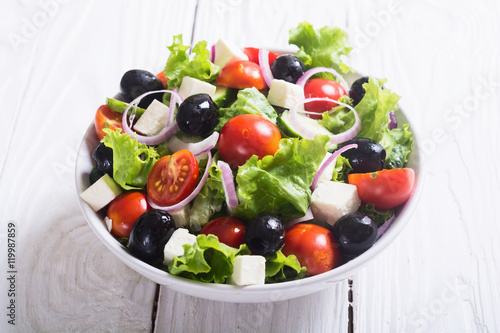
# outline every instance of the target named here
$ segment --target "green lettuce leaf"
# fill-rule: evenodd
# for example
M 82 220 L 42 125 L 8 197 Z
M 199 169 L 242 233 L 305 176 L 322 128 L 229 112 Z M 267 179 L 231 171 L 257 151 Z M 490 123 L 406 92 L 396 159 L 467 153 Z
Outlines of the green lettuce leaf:
M 322 119 L 318 120 L 318 123 L 326 128 L 331 132 L 335 134 L 338 134 L 346 131 L 353 126 L 355 122 L 355 118 L 353 112 L 350 111 L 350 109 L 342 105 L 339 105 L 331 110 L 323 113 Z M 345 95 L 339 99 L 340 102 L 352 105 L 352 99 L 351 99 Z
M 286 256 L 280 251 L 266 257 L 266 283 L 273 283 L 299 279 L 305 276 L 306 271 L 306 267 L 303 267 L 302 268 L 295 255 Z
M 365 95 L 361 101 L 354 107 L 361 119 L 361 129 L 357 136 L 359 137 L 371 139 L 377 142 L 380 142 L 385 132 L 390 121 L 389 113 L 398 109 L 398 103 L 400 96 L 388 89 L 383 89 L 382 87 L 386 80 L 370 77 L 368 82 L 363 84 L 363 88 L 366 90 Z
M 214 157 L 214 160 L 209 168 L 209 175 L 201 190 L 195 199 L 188 218 L 189 222 L 189 229 L 192 231 L 199 231 L 204 225 L 210 221 L 212 215 L 218 212 L 222 209 L 225 199 L 224 189 L 222 183 L 222 171 L 217 166 Z
M 280 147 L 274 156 L 266 156 L 260 160 L 254 155 L 243 165 L 239 167 L 236 179 L 239 204 L 233 211 L 233 215 L 245 219 L 251 219 L 261 212 L 277 215 L 285 219 L 304 216 L 310 204 L 311 198 L 310 186 L 317 171 L 327 151 L 329 137 L 325 135 L 317 136 L 313 140 L 292 138 L 282 139 L 280 143 Z
M 180 256 L 176 256 L 168 265 L 168 269 L 169 273 L 197 281 L 219 283 L 224 283 L 226 279 L 232 275 L 234 260 L 237 250 L 220 242 L 216 236 L 212 235 L 206 235 L 202 234 L 197 236 L 195 244 L 191 245 L 187 244 L 183 245 L 184 250 L 184 254 Z
M 289 43 L 298 46 L 300 49 L 295 56 L 301 59 L 307 68 L 320 67 L 330 67 L 345 73 L 352 69 L 341 61 L 341 55 L 347 56 L 353 48 L 348 46 L 347 32 L 339 28 L 326 26 L 318 30 L 314 30 L 313 26 L 307 22 L 301 22 L 296 29 L 291 29 L 289 33 Z
M 379 227 L 383 224 L 390 218 L 394 215 L 395 212 L 394 209 L 383 210 L 379 210 L 375 209 L 374 205 L 370 203 L 361 206 L 358 210 L 359 213 L 369 216 L 374 221 L 377 226 L 378 227 Z
M 237 100 L 228 108 L 219 108 L 220 118 L 219 123 L 215 130 L 219 132 L 228 120 L 236 116 L 244 114 L 254 114 L 263 116 L 276 124 L 277 114 L 275 110 L 268 101 L 265 95 L 262 94 L 259 90 L 254 87 L 240 90 L 237 95 Z
M 182 44 L 182 35 L 178 35 L 174 37 L 173 44 L 167 48 L 170 50 L 170 55 L 167 61 L 164 71 L 165 77 L 168 78 L 168 90 L 180 86 L 183 77 L 187 76 L 198 79 L 202 81 L 209 82 L 215 80 L 221 68 L 210 61 L 210 53 L 207 48 L 207 41 L 200 41 L 193 47 L 192 51 L 195 55 L 190 62 L 188 51 L 190 47 Z
M 386 152 L 385 168 L 389 169 L 396 168 L 404 168 L 407 164 L 409 155 L 412 151 L 414 142 L 412 137 L 412 133 L 409 129 L 410 125 L 407 123 L 400 128 L 396 128 L 392 130 L 387 129 L 380 143 L 385 148 Z
M 108 134 L 101 140 L 105 145 L 113 150 L 113 178 L 124 190 L 138 189 L 142 188 L 146 185 L 148 176 L 153 166 L 159 158 L 159 155 L 155 149 L 139 142 L 126 133 L 121 133 L 121 129 L 114 131 L 107 129 L 103 130 Z
M 348 175 L 352 168 L 349 162 L 349 160 L 341 155 L 339 155 L 336 159 L 335 166 L 332 177 L 332 181 L 339 182 L 348 183 Z

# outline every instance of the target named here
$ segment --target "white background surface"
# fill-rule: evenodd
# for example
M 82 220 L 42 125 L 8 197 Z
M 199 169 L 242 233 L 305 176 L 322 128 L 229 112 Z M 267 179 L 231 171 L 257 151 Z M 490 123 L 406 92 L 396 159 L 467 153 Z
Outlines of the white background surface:
M 500 42 L 500 5 L 495 0 L 469 1 L 242 1 L 238 0 L 128 1 L 0 1 L 0 213 L 2 246 L 0 252 L 0 325 L 17 332 L 120 331 L 151 331 L 155 325 L 157 332 L 346 332 L 351 325 L 355 332 L 499 332 L 500 282 L 499 276 L 500 228 L 496 211 L 500 197 L 500 182 L 497 169 L 500 162 Z M 121 74 L 134 67 L 159 72 L 167 59 L 172 35 L 182 33 L 185 42 L 207 40 L 211 44 L 222 36 L 244 46 L 287 47 L 288 30 L 306 19 L 318 28 L 329 24 L 347 29 L 354 50 L 348 62 L 361 73 L 388 78 L 388 86 L 403 96 L 402 104 L 422 136 L 427 167 L 421 201 L 408 227 L 390 247 L 352 278 L 353 302 L 349 302 L 347 281 L 320 293 L 290 301 L 256 304 L 235 304 L 206 301 L 161 288 L 155 323 L 152 322 L 156 285 L 127 268 L 101 244 L 86 223 L 78 206 L 74 184 L 75 151 L 98 106 L 117 91 Z M 6 236 L 8 222 L 16 224 L 16 327 L 7 324 L 8 288 Z M 353 322 L 349 324 L 348 305 L 352 305 Z

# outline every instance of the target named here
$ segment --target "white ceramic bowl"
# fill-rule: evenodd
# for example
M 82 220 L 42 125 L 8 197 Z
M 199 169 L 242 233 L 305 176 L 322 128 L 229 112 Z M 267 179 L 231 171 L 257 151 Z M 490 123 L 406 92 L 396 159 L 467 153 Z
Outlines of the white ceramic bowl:
M 414 192 L 408 201 L 398 209 L 395 220 L 385 233 L 369 250 L 345 264 L 326 273 L 294 281 L 254 286 L 240 287 L 231 285 L 202 283 L 174 276 L 143 262 L 129 254 L 128 250 L 115 239 L 106 228 L 104 221 L 104 213 L 95 213 L 80 197 L 80 193 L 89 187 L 89 174 L 93 166 L 92 153 L 99 143 L 92 123 L 87 131 L 79 149 L 76 164 L 76 188 L 81 209 L 89 224 L 100 240 L 121 260 L 127 265 L 139 273 L 160 284 L 179 292 L 206 299 L 227 302 L 250 303 L 278 301 L 304 296 L 327 288 L 332 284 L 350 277 L 361 267 L 387 247 L 408 223 L 417 200 L 422 184 L 423 168 L 422 157 L 419 151 L 417 129 L 411 126 L 414 136 L 415 145 L 407 166 L 415 169 L 416 177 Z M 411 122 L 406 115 L 402 112 L 400 103 L 400 110 L 396 114 L 399 123 Z M 350 83 L 360 76 L 354 74 L 345 78 Z

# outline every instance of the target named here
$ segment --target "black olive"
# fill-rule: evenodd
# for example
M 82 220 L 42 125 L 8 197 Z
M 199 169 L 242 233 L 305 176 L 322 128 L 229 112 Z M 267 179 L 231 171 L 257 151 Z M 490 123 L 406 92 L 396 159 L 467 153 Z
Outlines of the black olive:
M 176 117 L 177 123 L 181 131 L 190 135 L 204 135 L 210 133 L 217 125 L 219 121 L 219 108 L 208 94 L 196 94 L 188 97 L 181 103 L 178 109 Z
M 292 83 L 296 83 L 299 78 L 305 73 L 305 66 L 301 60 L 295 56 L 290 54 L 286 54 L 278 57 L 274 60 L 270 68 L 273 75 L 274 79 L 280 79 Z
M 350 149 L 342 153 L 341 155 L 348 159 L 350 164 L 353 169 L 350 173 L 363 173 L 379 171 L 383 169 L 386 156 L 386 151 L 380 144 L 370 139 L 364 138 L 355 138 L 341 144 L 340 147 L 351 144 L 356 144 L 359 146 L 355 149 Z
M 274 216 L 267 214 L 260 214 L 248 224 L 245 230 L 245 241 L 252 254 L 259 255 L 268 255 L 276 252 L 283 246 L 284 242 L 285 229 L 281 220 Z
M 164 87 L 161 81 L 153 74 L 144 70 L 133 69 L 126 72 L 122 77 L 120 84 L 120 91 L 125 102 L 130 102 L 141 95 L 147 92 L 159 90 L 163 90 Z M 163 98 L 163 93 L 156 93 L 143 97 L 137 106 L 143 108 L 147 108 L 155 98 L 161 102 Z
M 96 167 L 99 172 L 101 176 L 107 173 L 109 176 L 113 177 L 113 152 L 112 148 L 106 146 L 104 143 L 100 143 L 94 151 L 92 155 L 93 158 L 97 164 Z
M 363 84 L 368 82 L 369 81 L 369 77 L 364 77 L 357 79 L 351 86 L 349 93 L 349 97 L 353 100 L 353 106 L 355 106 L 361 101 L 365 94 L 365 89 L 363 88 Z
M 91 171 L 89 175 L 90 186 L 91 185 L 93 184 L 102 177 L 105 173 L 100 173 L 102 172 L 97 169 L 97 166 L 94 166 L 94 167 Z
M 370 217 L 356 213 L 352 213 L 343 216 L 334 224 L 332 232 L 334 236 L 337 240 L 344 255 L 349 256 L 358 255 L 364 252 L 372 246 L 376 239 L 378 230 L 376 225 Z
M 131 231 L 128 244 L 130 252 L 132 255 L 145 262 L 150 263 L 157 259 L 161 258 L 166 244 L 175 230 L 175 225 L 173 219 L 170 214 L 165 211 L 153 209 L 144 213 L 137 219 L 132 228 Z

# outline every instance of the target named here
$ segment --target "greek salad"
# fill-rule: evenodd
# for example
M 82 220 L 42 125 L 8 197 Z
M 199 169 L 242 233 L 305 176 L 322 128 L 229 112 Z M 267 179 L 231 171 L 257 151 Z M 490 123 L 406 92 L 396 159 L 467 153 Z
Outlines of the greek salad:
M 100 142 L 92 154 L 96 166 L 89 173 L 90 186 L 80 196 L 93 210 L 102 214 L 110 232 L 133 256 L 171 274 L 208 283 L 227 283 L 241 286 L 288 281 L 327 272 L 358 256 L 370 248 L 389 226 L 398 209 L 411 195 L 415 179 L 415 172 L 405 165 L 414 146 L 409 124 L 397 124 L 396 117 L 400 96 L 383 86 L 387 80 L 373 77 L 362 77 L 349 84 L 344 76 L 353 70 L 341 60 L 350 53 L 345 30 L 332 27 L 315 28 L 306 21 L 290 30 L 289 43 L 299 47 L 295 54 L 279 54 L 265 49 L 250 47 L 241 48 L 229 41 L 219 40 L 210 48 L 205 40 L 191 47 L 183 44 L 182 35 L 174 36 L 164 71 L 156 75 L 147 71 L 135 69 L 125 73 L 120 82 L 120 93 L 98 108 L 95 117 L 95 130 Z

